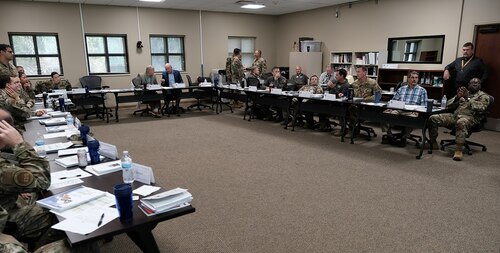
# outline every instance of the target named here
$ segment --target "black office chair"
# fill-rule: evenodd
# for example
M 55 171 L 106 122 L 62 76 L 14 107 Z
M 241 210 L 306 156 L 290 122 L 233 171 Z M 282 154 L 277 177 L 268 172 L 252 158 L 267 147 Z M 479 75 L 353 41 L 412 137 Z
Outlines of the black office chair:
M 201 89 L 194 89 L 190 90 L 190 95 L 197 100 L 196 104 L 191 105 L 186 108 L 189 110 L 192 108 L 197 107 L 199 111 L 201 111 L 201 107 L 205 108 L 209 108 L 212 109 L 212 107 L 201 103 L 201 99 L 211 98 L 212 92 Z M 190 76 L 191 75 L 186 75 L 186 77 L 188 81 L 189 86 L 198 86 L 194 84 L 193 84 L 192 80 Z M 211 80 L 210 78 L 206 78 L 207 82 L 210 82 Z M 203 78 L 202 83 L 204 80 Z
M 490 95 L 489 94 L 490 99 L 489 104 L 486 111 L 479 113 L 480 114 L 482 118 L 480 122 L 479 123 L 474 125 L 469 129 L 467 138 L 464 145 L 465 150 L 467 154 L 472 155 L 471 148 L 470 146 L 482 147 L 482 151 L 487 151 L 487 147 L 485 145 L 467 140 L 472 134 L 473 133 L 481 132 L 484 127 L 484 125 L 487 121 L 487 117 L 489 114 L 489 110 L 492 106 L 494 102 L 494 97 Z M 446 140 L 441 140 L 440 143 L 441 148 L 439 149 L 444 150 L 446 146 L 456 145 L 456 140 L 454 139 L 448 139 Z M 451 130 L 450 134 L 454 136 L 456 134 L 456 130 L 454 126 Z
M 247 85 L 248 86 L 257 86 L 255 87 L 260 88 L 261 84 L 260 85 L 260 80 L 257 78 L 253 77 L 249 77 L 246 79 Z
M 109 86 L 102 86 L 102 78 L 99 76 L 84 76 L 79 79 L 82 88 L 85 88 L 89 90 L 99 90 L 109 88 Z M 108 117 L 113 117 L 112 112 L 111 114 L 111 109 L 107 109 L 106 111 L 102 111 L 105 109 L 98 106 L 99 105 L 95 105 L 91 108 L 86 110 L 86 115 L 85 113 L 84 119 L 87 119 L 89 115 L 91 115 L 95 114 L 98 119 L 100 114 L 104 115 L 105 114 L 110 116 Z M 102 95 L 87 95 L 90 96 L 97 97 Z M 104 95 L 103 99 L 106 100 L 106 95 Z
M 141 100 L 140 104 L 145 104 L 146 106 L 146 108 L 137 110 L 133 112 L 133 115 L 137 115 L 135 114 L 140 113 L 140 116 L 149 115 L 150 112 L 152 112 L 152 108 L 150 108 L 149 103 L 151 102 L 143 102 L 140 97 L 139 100 Z M 140 74 L 138 74 L 133 80 L 132 78 L 132 83 L 135 88 L 139 88 L 144 89 L 144 87 L 141 80 Z M 135 95 L 141 97 L 144 95 L 145 95 L 146 91 L 140 91 L 138 92 L 134 92 Z

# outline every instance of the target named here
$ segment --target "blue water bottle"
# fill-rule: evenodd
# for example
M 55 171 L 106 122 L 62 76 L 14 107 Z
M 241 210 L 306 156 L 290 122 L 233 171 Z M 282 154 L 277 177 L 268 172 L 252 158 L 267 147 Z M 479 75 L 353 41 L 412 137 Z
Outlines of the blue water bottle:
M 61 112 L 65 112 L 65 101 L 64 97 L 60 96 L 58 100 L 59 100 L 59 104 L 60 110 Z
M 92 165 L 97 164 L 101 163 L 100 162 L 99 145 L 100 147 L 99 141 L 95 140 L 91 140 L 93 141 L 88 141 L 87 144 Z

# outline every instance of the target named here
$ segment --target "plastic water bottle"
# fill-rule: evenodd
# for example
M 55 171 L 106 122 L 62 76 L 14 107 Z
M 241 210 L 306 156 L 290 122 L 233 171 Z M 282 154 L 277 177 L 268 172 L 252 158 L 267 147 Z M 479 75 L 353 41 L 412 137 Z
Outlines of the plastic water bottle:
M 41 133 L 37 133 L 37 138 L 35 142 L 38 157 L 46 157 L 46 151 L 44 146 L 45 144 L 44 138 L 42 134 Z
M 442 98 L 441 103 L 441 108 L 446 108 L 447 104 L 447 98 L 445 94 Z
M 128 183 L 130 184 L 134 182 L 134 172 L 132 166 L 132 159 L 129 155 L 128 151 L 123 151 L 123 155 L 121 159 L 121 163 L 123 175 L 123 179 L 124 183 Z
M 66 121 L 67 125 L 74 125 L 74 119 L 72 115 L 70 114 L 69 113 L 66 117 Z

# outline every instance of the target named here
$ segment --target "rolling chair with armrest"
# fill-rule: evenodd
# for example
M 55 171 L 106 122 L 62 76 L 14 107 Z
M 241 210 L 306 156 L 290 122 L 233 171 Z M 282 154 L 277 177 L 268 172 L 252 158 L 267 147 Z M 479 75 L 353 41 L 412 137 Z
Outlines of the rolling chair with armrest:
M 99 76 L 84 76 L 79 79 L 79 80 L 82 87 L 88 89 L 89 91 L 92 90 L 97 90 L 106 89 L 110 87 L 108 86 L 102 86 L 102 78 Z M 109 108 L 105 110 L 97 105 L 95 105 L 89 110 L 85 110 L 87 111 L 85 117 L 84 115 L 84 119 L 87 119 L 89 115 L 95 114 L 99 119 L 99 114 L 106 115 L 110 116 L 108 117 L 113 117 L 113 116 L 111 112 Z M 95 95 L 87 95 L 89 96 L 98 97 Z M 106 100 L 106 95 L 104 95 L 103 99 Z M 105 101 L 102 102 L 105 103 Z
M 489 115 L 489 110 L 494 102 L 494 97 L 490 95 L 489 94 L 490 99 L 489 104 L 486 110 L 486 111 L 478 113 L 478 114 L 482 116 L 482 118 L 480 122 L 474 125 L 469 129 L 468 130 L 468 135 L 465 142 L 464 147 L 467 154 L 472 155 L 471 148 L 470 146 L 482 147 L 482 151 L 487 151 L 487 147 L 485 145 L 467 140 L 472 134 L 472 133 L 476 133 L 482 131 L 487 120 L 487 115 Z M 456 145 L 456 140 L 454 139 L 448 139 L 446 140 L 441 140 L 440 143 L 441 148 L 439 149 L 444 150 L 446 146 Z M 454 126 L 451 130 L 450 134 L 454 136 L 456 133 L 456 129 Z
M 197 107 L 200 112 L 202 108 L 200 107 L 213 109 L 212 106 L 209 106 L 201 103 L 201 99 L 210 98 L 212 93 L 208 91 L 201 89 L 191 89 L 190 91 L 190 95 L 194 98 L 196 99 L 196 104 L 191 105 L 186 108 L 189 110 L 192 108 Z M 190 75 L 186 75 L 186 77 L 188 81 L 189 86 L 197 86 L 192 83 L 192 80 L 190 76 Z M 211 82 L 211 78 L 206 78 L 207 82 Z M 203 79 L 202 83 L 205 80 Z
M 254 77 L 248 77 L 246 80 L 247 86 L 256 86 L 258 90 L 261 86 L 261 84 L 259 79 Z M 244 116 L 244 118 L 242 119 L 246 120 L 246 116 L 248 115 L 252 115 L 253 113 L 254 108 L 253 104 L 245 107 Z
M 150 112 L 153 112 L 149 104 L 152 102 L 144 102 L 142 101 L 142 97 L 147 94 L 147 91 L 145 90 L 141 91 L 136 91 L 133 93 L 137 96 L 139 96 L 140 104 L 146 104 L 146 108 L 137 110 L 133 112 L 133 115 L 135 115 L 140 112 L 140 116 L 149 115 Z M 132 78 L 132 88 L 142 88 L 143 90 L 143 87 L 140 75 L 139 73 L 133 80 Z

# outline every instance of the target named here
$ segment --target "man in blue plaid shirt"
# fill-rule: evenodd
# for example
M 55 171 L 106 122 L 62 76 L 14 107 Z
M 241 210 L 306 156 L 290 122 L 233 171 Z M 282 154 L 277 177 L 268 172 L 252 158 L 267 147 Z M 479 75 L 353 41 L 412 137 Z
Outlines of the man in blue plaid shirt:
M 427 105 L 427 91 L 422 87 L 418 83 L 419 77 L 419 73 L 415 71 L 411 71 L 409 77 L 407 85 L 403 84 L 396 92 L 392 100 L 401 101 L 405 102 L 406 105 Z M 402 147 L 406 146 L 406 140 L 410 135 L 413 129 L 406 127 L 404 127 L 401 134 L 401 139 L 398 145 Z M 418 112 L 409 112 L 397 110 L 388 110 L 385 112 L 389 113 L 403 115 L 403 116 L 418 117 Z M 388 135 L 392 135 L 391 128 L 390 126 L 387 132 Z

